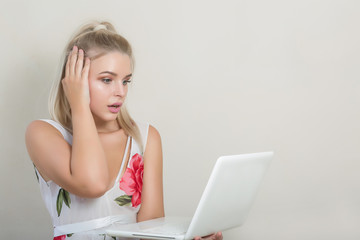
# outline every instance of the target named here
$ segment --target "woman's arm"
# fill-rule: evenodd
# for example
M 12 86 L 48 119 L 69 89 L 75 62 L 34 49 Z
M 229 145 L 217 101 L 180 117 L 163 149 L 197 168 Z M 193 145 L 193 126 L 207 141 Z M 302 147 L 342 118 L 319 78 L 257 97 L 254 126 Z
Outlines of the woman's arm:
M 71 146 L 66 142 L 60 132 L 46 122 L 40 121 L 33 121 L 28 127 L 26 133 L 26 144 L 30 157 L 41 174 L 45 178 L 53 181 L 60 186 L 70 192 L 79 196 L 86 197 L 97 197 L 104 194 L 109 185 L 108 168 L 104 151 L 100 141 L 94 121 L 89 105 L 88 75 L 90 64 L 90 60 L 86 60 L 84 65 L 84 52 L 74 47 L 73 52 L 69 55 L 66 67 L 66 75 L 62 82 L 66 96 L 71 106 L 73 127 L 73 145 Z
M 137 216 L 137 221 L 139 222 L 155 218 L 164 217 L 163 190 L 163 165 L 161 139 L 159 134 L 157 130 L 153 127 L 149 125 L 148 137 L 144 154 L 144 165 L 143 184 L 141 198 L 141 206 Z

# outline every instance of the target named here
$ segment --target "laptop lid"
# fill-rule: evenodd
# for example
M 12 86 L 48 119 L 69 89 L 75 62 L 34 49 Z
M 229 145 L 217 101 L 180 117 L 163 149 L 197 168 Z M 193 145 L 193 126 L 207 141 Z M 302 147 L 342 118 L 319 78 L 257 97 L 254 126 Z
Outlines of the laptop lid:
M 250 208 L 265 172 L 273 156 L 273 152 L 264 152 L 262 153 L 243 154 L 241 155 L 223 156 L 218 159 L 214 167 L 205 189 L 203 193 L 186 235 L 185 239 L 191 239 L 196 236 L 204 236 L 218 231 L 240 226 L 244 223 L 249 212 Z

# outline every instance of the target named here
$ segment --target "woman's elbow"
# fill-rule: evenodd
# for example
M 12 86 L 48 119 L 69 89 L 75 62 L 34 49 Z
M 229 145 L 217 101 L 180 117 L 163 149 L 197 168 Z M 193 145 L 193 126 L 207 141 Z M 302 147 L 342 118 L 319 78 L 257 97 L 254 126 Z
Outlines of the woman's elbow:
M 107 192 L 108 188 L 108 184 L 104 183 L 106 182 L 98 181 L 94 181 L 96 182 L 87 182 L 80 187 L 79 196 L 87 198 L 98 198 L 102 196 Z
M 107 188 L 94 188 L 94 189 L 87 191 L 87 196 L 85 197 L 90 198 L 98 198 L 102 196 L 107 192 Z

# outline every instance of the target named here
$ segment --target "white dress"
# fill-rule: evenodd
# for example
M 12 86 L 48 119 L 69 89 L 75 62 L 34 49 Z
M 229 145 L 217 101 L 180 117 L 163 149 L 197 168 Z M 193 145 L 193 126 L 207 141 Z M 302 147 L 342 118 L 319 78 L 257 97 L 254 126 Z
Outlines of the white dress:
M 141 204 L 141 194 L 142 180 L 143 162 L 142 158 L 143 154 L 140 149 L 139 144 L 129 136 L 128 138 L 125 152 L 121 167 L 113 187 L 102 196 L 98 198 L 86 198 L 80 197 L 68 192 L 50 180 L 46 182 L 35 168 L 36 174 L 39 180 L 40 190 L 43 199 L 52 219 L 54 230 L 54 240 L 61 240 L 65 239 L 74 240 L 116 239 L 104 234 L 104 229 L 114 222 L 131 223 L 136 222 L 136 216 Z M 52 120 L 40 119 L 47 122 L 59 130 L 69 144 L 72 145 L 72 135 L 63 127 L 58 123 Z M 143 148 L 145 150 L 149 124 L 143 124 L 137 123 L 140 131 Z M 130 157 L 124 174 L 120 180 L 120 175 L 124 167 L 125 158 L 127 154 L 130 150 Z

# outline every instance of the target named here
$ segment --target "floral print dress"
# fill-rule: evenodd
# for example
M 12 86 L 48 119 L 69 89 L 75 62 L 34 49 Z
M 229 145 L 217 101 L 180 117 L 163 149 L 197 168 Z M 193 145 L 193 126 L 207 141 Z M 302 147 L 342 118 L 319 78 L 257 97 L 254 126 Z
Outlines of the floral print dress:
M 102 196 L 98 198 L 85 198 L 79 197 L 67 191 L 51 181 L 46 182 L 35 168 L 40 187 L 40 191 L 43 199 L 52 219 L 54 230 L 54 240 L 62 240 L 66 239 L 73 240 L 89 240 L 120 239 L 105 235 L 105 229 L 114 222 L 131 223 L 136 222 L 136 216 L 141 204 L 142 179 L 144 166 L 142 153 L 138 143 L 129 136 L 121 167 L 113 187 Z M 63 127 L 58 123 L 52 120 L 40 119 L 49 123 L 61 132 L 67 142 L 72 145 L 72 135 Z M 149 124 L 145 124 L 137 123 L 141 135 L 143 148 L 145 150 Z M 130 151 L 130 160 L 126 161 L 128 151 Z M 124 168 L 127 168 L 120 180 L 120 175 Z M 123 165 L 127 162 L 127 166 Z

